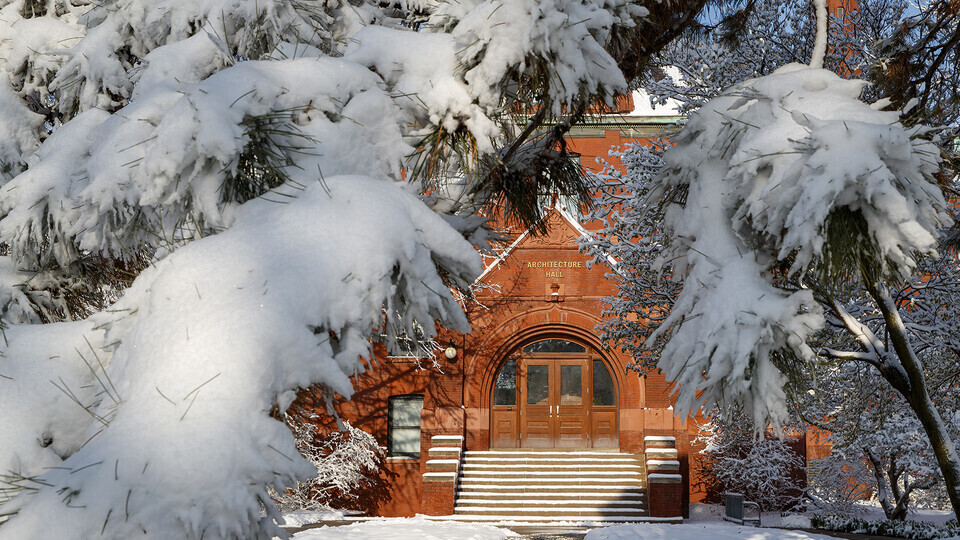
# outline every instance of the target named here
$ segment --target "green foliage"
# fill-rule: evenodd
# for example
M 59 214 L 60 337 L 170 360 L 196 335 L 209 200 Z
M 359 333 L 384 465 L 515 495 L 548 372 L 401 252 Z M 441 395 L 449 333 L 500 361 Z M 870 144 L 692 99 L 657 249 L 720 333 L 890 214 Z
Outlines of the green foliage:
M 221 190 L 221 202 L 242 203 L 260 196 L 290 180 L 286 169 L 295 164 L 293 153 L 308 151 L 311 147 L 311 139 L 303 134 L 291 120 L 291 111 L 271 111 L 270 113 L 246 118 L 242 123 L 245 129 L 244 134 L 248 141 L 238 159 L 236 170 L 225 178 Z M 298 140 L 303 142 L 297 145 Z

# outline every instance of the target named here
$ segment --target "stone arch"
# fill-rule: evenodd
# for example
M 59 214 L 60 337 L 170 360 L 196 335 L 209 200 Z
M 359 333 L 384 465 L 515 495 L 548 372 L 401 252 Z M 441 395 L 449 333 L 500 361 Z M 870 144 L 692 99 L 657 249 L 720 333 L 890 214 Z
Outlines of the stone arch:
M 619 424 L 619 411 L 625 407 L 636 408 L 643 400 L 643 389 L 638 378 L 629 376 L 623 369 L 623 359 L 613 351 L 603 348 L 601 340 L 594 329 L 600 321 L 594 316 L 585 312 L 548 306 L 544 308 L 528 310 L 504 321 L 485 335 L 478 345 L 468 368 L 472 375 L 468 406 L 484 410 L 488 425 L 493 421 L 493 388 L 495 380 L 503 364 L 520 349 L 528 344 L 544 339 L 555 338 L 564 339 L 583 344 L 591 357 L 601 361 L 610 375 L 616 391 L 616 407 L 612 416 L 614 424 Z M 591 410 L 591 416 L 600 411 L 599 407 Z
M 621 392 L 621 405 L 632 407 L 644 406 L 645 399 L 643 386 L 639 384 L 631 384 L 631 380 L 636 381 L 637 377 L 629 377 L 623 370 L 625 363 L 619 354 L 604 347 L 595 329 L 602 319 L 584 311 L 552 307 L 527 310 L 503 321 L 490 331 L 485 332 L 481 340 L 472 346 L 473 351 L 465 366 L 472 382 L 468 390 L 466 407 L 484 407 L 483 390 L 491 387 L 499 367 L 509 354 L 523 343 L 532 341 L 535 336 L 547 337 L 551 334 L 573 337 L 594 349 L 603 358 Z

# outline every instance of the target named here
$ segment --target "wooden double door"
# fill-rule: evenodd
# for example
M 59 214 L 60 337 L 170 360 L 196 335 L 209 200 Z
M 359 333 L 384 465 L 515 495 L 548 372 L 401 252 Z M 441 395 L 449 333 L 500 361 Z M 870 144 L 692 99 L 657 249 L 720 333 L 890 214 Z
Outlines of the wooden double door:
M 494 387 L 491 406 L 491 448 L 615 448 L 619 447 L 618 416 L 614 380 L 605 364 L 595 355 L 584 350 L 581 354 L 521 354 L 508 359 L 502 366 Z
M 586 384 L 589 373 L 588 359 L 566 359 L 522 358 L 519 366 L 520 384 L 519 392 L 520 408 L 519 420 L 520 446 L 532 448 L 581 448 L 590 446 L 589 411 L 589 389 Z

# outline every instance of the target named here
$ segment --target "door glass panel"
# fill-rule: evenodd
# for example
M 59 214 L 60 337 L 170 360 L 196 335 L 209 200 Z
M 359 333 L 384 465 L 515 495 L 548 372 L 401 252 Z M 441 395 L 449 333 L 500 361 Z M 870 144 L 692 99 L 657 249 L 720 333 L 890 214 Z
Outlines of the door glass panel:
M 529 365 L 527 368 L 527 404 L 534 405 L 549 405 L 549 366 L 543 365 Z
M 517 398 L 516 393 L 516 359 L 511 358 L 505 362 L 496 380 L 494 392 L 494 405 L 504 405 L 511 406 L 516 405 Z
M 546 339 L 531 344 L 524 347 L 523 352 L 528 353 L 583 353 L 587 350 L 581 345 L 570 341 L 559 339 Z
M 613 382 L 610 374 L 604 363 L 599 360 L 594 360 L 593 365 L 593 405 L 598 406 L 611 406 L 615 405 L 615 395 Z
M 583 401 L 582 396 L 582 371 L 581 366 L 575 365 L 564 365 L 560 367 L 560 405 L 582 405 Z

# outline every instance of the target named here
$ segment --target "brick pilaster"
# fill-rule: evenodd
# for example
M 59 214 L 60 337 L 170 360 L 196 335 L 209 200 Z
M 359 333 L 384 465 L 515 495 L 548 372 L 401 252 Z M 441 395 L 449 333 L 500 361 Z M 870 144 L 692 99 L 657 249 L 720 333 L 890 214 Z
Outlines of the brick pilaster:
M 426 515 L 439 516 L 452 515 L 454 511 L 457 485 L 462 458 L 463 440 L 462 436 L 454 436 L 436 435 L 431 438 L 431 446 L 428 451 L 429 458 L 426 462 L 426 470 L 423 474 L 423 483 L 421 512 Z
M 648 502 L 648 516 L 658 518 L 675 518 L 678 522 L 682 521 L 684 482 L 680 470 L 675 437 L 644 437 L 644 450 L 647 478 Z

